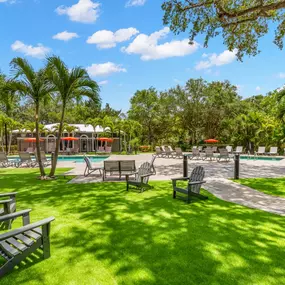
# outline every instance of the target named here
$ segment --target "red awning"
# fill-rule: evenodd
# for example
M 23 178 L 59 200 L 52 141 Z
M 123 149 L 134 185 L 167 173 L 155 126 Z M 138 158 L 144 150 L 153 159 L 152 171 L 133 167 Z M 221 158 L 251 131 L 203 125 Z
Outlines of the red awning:
M 36 142 L 36 138 L 25 138 L 24 141 L 27 142 Z M 43 142 L 45 140 L 41 139 L 40 138 L 40 142 Z
M 62 137 L 61 140 L 66 141 L 77 141 L 80 139 L 73 137 Z
M 107 138 L 103 137 L 101 138 L 97 138 L 97 140 L 104 142 L 104 141 L 107 142 L 111 142 L 115 141 L 111 138 Z

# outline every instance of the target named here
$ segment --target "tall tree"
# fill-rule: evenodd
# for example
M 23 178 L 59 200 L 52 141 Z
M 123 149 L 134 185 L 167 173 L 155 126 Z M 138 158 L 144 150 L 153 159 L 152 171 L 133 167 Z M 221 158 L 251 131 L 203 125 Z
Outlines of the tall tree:
M 278 25 L 274 25 L 275 33 L 274 43 L 281 49 L 283 48 L 283 40 L 285 32 L 285 0 L 193 0 L 165 0 L 161 7 L 164 11 L 164 16 L 163 20 L 165 25 L 170 25 L 170 29 L 175 33 L 184 32 L 188 30 L 190 34 L 190 43 L 194 42 L 195 38 L 201 34 L 205 35 L 204 46 L 207 47 L 210 39 L 222 34 L 224 41 L 230 51 L 236 49 L 238 58 L 241 59 L 245 54 L 254 56 L 259 52 L 258 47 L 258 43 L 260 38 L 269 32 L 269 26 L 273 21 Z
M 34 104 L 35 108 L 35 114 L 36 140 L 36 148 L 38 160 L 41 176 L 43 179 L 45 176 L 45 172 L 44 167 L 42 163 L 40 152 L 40 143 L 39 122 L 39 118 L 40 104 L 44 99 L 46 97 L 50 95 L 54 89 L 47 80 L 46 75 L 46 70 L 42 69 L 38 71 L 35 71 L 31 64 L 25 59 L 19 57 L 15 58 L 11 61 L 11 67 L 14 74 L 14 81 L 10 83 L 11 88 L 24 96 L 27 96 L 31 98 Z
M 85 96 L 100 104 L 99 90 L 99 86 L 95 81 L 90 78 L 87 72 L 84 68 L 78 67 L 73 68 L 69 70 L 65 63 L 58 57 L 54 56 L 48 58 L 47 71 L 48 77 L 52 85 L 57 92 L 61 102 L 61 114 L 59 131 L 57 135 L 57 139 L 55 152 L 51 170 L 49 176 L 52 177 L 54 176 L 57 164 L 57 160 L 59 151 L 59 146 L 65 117 L 66 107 L 69 101 L 75 100 L 81 97 L 81 96 Z

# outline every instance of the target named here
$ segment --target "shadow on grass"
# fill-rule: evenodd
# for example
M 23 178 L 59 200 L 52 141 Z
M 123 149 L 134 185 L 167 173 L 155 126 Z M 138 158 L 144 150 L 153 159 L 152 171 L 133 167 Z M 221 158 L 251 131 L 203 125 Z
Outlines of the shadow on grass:
M 36 174 L 3 174 L 0 179 L 1 191 L 18 191 L 18 208 L 33 208 L 32 221 L 53 215 L 56 219 L 51 228 L 52 258 L 28 268 L 16 270 L 2 280 L 3 284 L 21 284 L 33 282 L 50 282 L 47 284 L 69 284 L 70 279 L 75 284 L 93 284 L 94 279 L 99 284 L 274 284 L 284 284 L 285 218 L 222 201 L 205 192 L 209 196 L 209 200 L 203 201 L 197 200 L 191 204 L 187 204 L 182 201 L 172 199 L 171 182 L 153 182 L 154 189 L 141 193 L 134 191 L 126 192 L 124 183 L 66 184 L 69 179 L 60 178 L 54 181 L 35 181 Z

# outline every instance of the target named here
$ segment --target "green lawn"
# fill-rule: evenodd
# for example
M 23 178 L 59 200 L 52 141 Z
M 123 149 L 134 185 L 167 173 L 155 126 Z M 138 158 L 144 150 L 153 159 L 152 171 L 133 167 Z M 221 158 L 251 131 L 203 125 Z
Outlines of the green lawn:
M 210 195 L 208 201 L 196 201 L 191 205 L 179 200 L 173 200 L 170 182 L 153 182 L 154 189 L 140 194 L 134 191 L 126 193 L 124 183 L 103 183 L 79 185 L 65 184 L 68 180 L 61 177 L 55 181 L 38 181 L 35 170 L 19 170 L 0 171 L 1 192 L 18 191 L 18 209 L 32 208 L 32 222 L 52 215 L 56 219 L 51 226 L 51 258 L 44 261 L 30 261 L 0 280 L 0 285 L 33 284 L 87 285 L 100 284 L 138 284 L 142 285 L 153 284 L 193 285 L 212 284 L 241 284 L 276 285 L 285 284 L 285 218 L 279 216 L 225 202 Z M 13 226 L 19 225 L 21 221 L 16 221 Z
M 285 198 L 285 178 L 254 178 L 252 179 L 241 179 L 236 182 L 238 182 L 244 185 L 252 188 L 265 193 L 265 194 L 282 197 Z

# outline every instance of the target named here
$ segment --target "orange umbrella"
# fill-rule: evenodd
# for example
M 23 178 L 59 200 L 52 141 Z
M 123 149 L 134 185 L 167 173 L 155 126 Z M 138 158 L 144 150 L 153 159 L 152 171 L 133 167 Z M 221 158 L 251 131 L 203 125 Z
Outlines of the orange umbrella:
M 97 140 L 102 141 L 103 143 L 103 141 L 107 142 L 111 142 L 115 141 L 111 138 L 107 138 L 101 137 L 103 138 L 97 138 Z
M 80 139 L 73 137 L 64 137 L 62 138 L 61 139 L 61 140 L 66 141 L 77 141 Z
M 204 142 L 209 143 L 215 143 L 220 142 L 218 140 L 214 139 L 206 139 L 208 140 L 204 140 Z
M 25 138 L 24 141 L 27 142 L 36 142 L 36 138 Z M 41 139 L 40 138 L 40 142 L 43 142 L 45 140 Z

